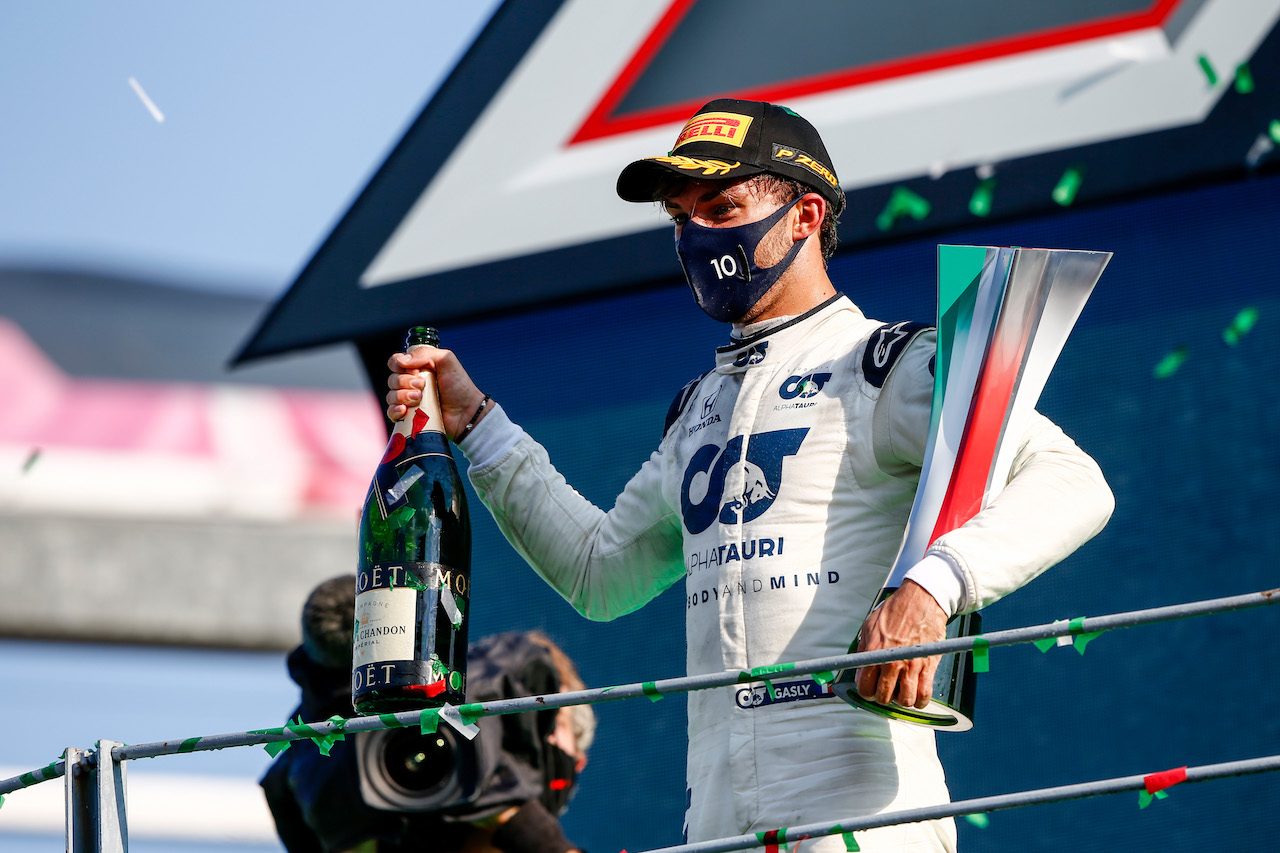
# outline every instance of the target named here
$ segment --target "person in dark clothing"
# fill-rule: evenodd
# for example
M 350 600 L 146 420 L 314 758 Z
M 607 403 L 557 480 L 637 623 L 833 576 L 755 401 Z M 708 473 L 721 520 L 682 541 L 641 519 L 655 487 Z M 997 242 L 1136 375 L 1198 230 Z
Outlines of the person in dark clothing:
M 566 809 L 594 733 L 594 717 L 588 705 L 480 719 L 476 741 L 477 792 L 463 801 L 434 811 L 401 811 L 372 807 L 362 792 L 358 740 L 379 733 L 358 733 L 334 744 L 326 758 L 312 741 L 296 741 L 273 762 L 261 781 L 281 841 L 289 853 L 400 853 L 404 851 L 508 851 L 512 853 L 565 853 L 575 848 L 565 837 L 557 817 Z M 292 716 L 307 721 L 352 717 L 350 670 L 355 578 L 345 575 L 318 585 L 302 609 L 302 643 L 287 656 L 289 676 L 301 687 L 302 700 Z M 508 632 L 474 641 L 469 649 L 467 699 L 472 702 L 581 689 L 583 685 L 569 657 L 540 632 Z

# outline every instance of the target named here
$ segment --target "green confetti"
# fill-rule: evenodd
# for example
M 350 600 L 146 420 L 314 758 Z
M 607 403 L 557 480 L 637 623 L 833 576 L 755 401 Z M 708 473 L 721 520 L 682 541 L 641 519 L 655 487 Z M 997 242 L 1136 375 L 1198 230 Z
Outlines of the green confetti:
M 1092 632 L 1083 634 L 1076 636 L 1073 643 L 1074 647 L 1080 655 L 1084 655 L 1086 647 L 1091 641 L 1101 635 L 1102 632 Z
M 1251 94 L 1254 90 L 1255 86 L 1252 75 L 1247 63 L 1243 63 L 1237 67 L 1234 80 L 1234 85 L 1237 92 L 1243 95 Z
M 1252 306 L 1244 309 L 1239 312 L 1222 334 L 1224 341 L 1231 346 L 1237 345 L 1241 339 L 1253 329 L 1258 319 L 1259 313 L 1257 308 Z
M 974 673 L 988 672 L 990 668 L 989 659 L 989 641 L 983 637 L 979 636 L 974 639 L 974 644 L 972 652 L 972 669 Z
M 1167 379 L 1177 372 L 1188 357 L 1189 351 L 1185 346 L 1180 346 L 1163 357 L 1154 367 L 1152 373 L 1153 377 L 1157 379 Z
M 921 196 L 905 187 L 899 186 L 894 188 L 890 198 L 882 212 L 877 217 L 876 224 L 880 231 L 888 231 L 904 216 L 908 216 L 917 221 L 922 220 L 928 216 L 931 211 L 931 204 Z
M 397 530 L 405 526 L 412 520 L 414 513 L 413 508 L 406 504 L 398 509 L 387 518 L 387 524 L 393 530 Z
M 656 689 L 656 683 L 652 681 L 642 683 L 642 689 L 644 693 L 652 702 L 656 702 L 662 699 L 662 694 Z
M 1070 206 L 1074 201 L 1082 184 L 1083 174 L 1083 166 L 1072 166 L 1066 169 L 1052 192 L 1052 199 L 1061 206 Z
M 193 737 L 185 740 L 182 743 L 179 747 L 179 753 L 191 753 L 200 740 L 200 737 Z
M 795 669 L 795 662 L 758 667 L 752 669 L 751 674 L 754 678 L 761 679 L 768 675 L 776 674 L 789 671 Z
M 811 676 L 816 683 L 821 686 L 825 686 L 835 680 L 836 673 L 832 671 L 825 671 L 811 674 Z
M 263 744 L 265 750 L 273 759 L 281 753 L 288 749 L 291 745 L 291 741 L 274 741 Z
M 771 700 L 776 700 L 777 696 L 772 680 L 765 679 L 764 684 Z
M 460 706 L 458 710 L 464 724 L 473 725 L 479 719 L 485 715 L 485 711 L 480 703 L 471 703 Z
M 379 718 L 383 723 L 389 727 L 404 727 L 405 725 L 393 714 L 379 714 Z
M 1198 55 L 1198 62 L 1207 80 L 1210 87 L 1215 86 L 1219 80 L 1215 69 L 1208 57 L 1204 54 Z
M 984 813 L 966 815 L 966 820 L 971 824 L 980 828 L 987 828 L 989 824 L 989 817 Z
M 22 469 L 22 474 L 28 474 L 39 458 L 41 453 L 41 448 L 37 447 L 31 450 L 23 464 Z
M 1156 792 L 1154 795 L 1144 789 L 1139 792 L 1139 805 L 1140 809 L 1144 809 L 1152 803 L 1153 799 L 1164 799 L 1168 797 L 1167 791 L 1161 790 Z
M 346 740 L 343 731 L 346 720 L 339 716 L 333 715 L 326 721 L 335 727 L 327 734 L 312 738 L 322 756 L 328 757 L 334 744 Z
M 4 803 L 5 799 L 4 795 L 0 795 L 0 808 L 2 808 Z
M 1084 655 L 1086 646 L 1094 639 L 1101 635 L 1102 631 L 1088 632 L 1084 631 L 1084 623 L 1085 617 L 1078 617 L 1071 620 L 1069 627 L 1072 635 L 1074 635 L 1073 645 L 1079 654 Z
M 969 201 L 969 210 L 974 216 L 985 217 L 990 214 L 993 200 L 995 178 L 989 178 L 980 182 L 975 189 Z
M 1280 144 L 1280 120 L 1272 120 L 1269 125 L 1268 129 L 1268 133 L 1272 140 L 1278 144 Z
M 833 833 L 838 832 L 844 841 L 847 853 L 860 853 L 860 848 L 851 831 L 844 831 L 842 825 L 838 824 L 833 827 Z
M 439 708 L 428 708 L 422 710 L 419 719 L 420 734 L 430 734 L 436 732 L 439 724 Z
M 1057 642 L 1057 637 L 1049 637 L 1033 641 L 1033 644 L 1043 653 L 1047 653 Z

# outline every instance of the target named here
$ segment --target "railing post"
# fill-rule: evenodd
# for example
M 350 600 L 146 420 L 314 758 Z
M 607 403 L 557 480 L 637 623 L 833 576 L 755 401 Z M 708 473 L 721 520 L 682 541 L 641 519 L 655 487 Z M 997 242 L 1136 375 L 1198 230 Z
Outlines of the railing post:
M 66 748 L 64 756 L 66 764 L 66 853 L 128 853 L 127 835 L 124 761 L 114 761 L 111 751 L 119 743 L 102 739 L 95 751 Z
M 94 853 L 94 794 L 90 770 L 80 763 L 89 753 L 69 746 L 64 752 L 65 770 L 65 801 L 66 811 L 65 824 L 67 853 Z
M 108 740 L 98 740 L 95 771 L 97 782 L 96 788 L 97 840 L 96 853 L 127 853 L 128 847 L 126 812 L 126 766 L 124 760 L 116 761 L 112 755 L 113 748 L 122 744 Z

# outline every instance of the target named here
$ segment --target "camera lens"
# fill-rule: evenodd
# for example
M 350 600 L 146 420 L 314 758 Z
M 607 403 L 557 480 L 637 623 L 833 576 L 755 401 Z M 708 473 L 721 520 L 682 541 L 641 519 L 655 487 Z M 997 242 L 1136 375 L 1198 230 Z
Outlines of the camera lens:
M 455 753 L 449 741 L 442 734 L 423 735 L 409 730 L 393 733 L 381 754 L 386 775 L 396 787 L 409 794 L 427 793 L 437 788 L 452 775 L 455 767 Z

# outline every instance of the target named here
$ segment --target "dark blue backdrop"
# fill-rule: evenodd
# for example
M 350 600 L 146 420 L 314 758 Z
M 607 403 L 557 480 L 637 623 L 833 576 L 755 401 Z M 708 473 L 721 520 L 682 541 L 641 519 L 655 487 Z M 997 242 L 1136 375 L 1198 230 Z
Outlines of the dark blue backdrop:
M 1280 403 L 1268 382 L 1280 355 L 1280 298 L 1274 283 L 1279 264 L 1280 178 L 1269 177 L 950 233 L 945 242 L 1111 250 L 1116 254 L 1063 354 L 1039 406 L 1099 461 L 1117 496 L 1117 512 L 1105 531 L 1071 558 L 984 613 L 987 631 L 1277 587 L 1277 431 Z M 1270 712 L 1280 696 L 1266 641 L 1280 626 L 1280 614 L 1263 610 L 1114 632 L 1094 640 L 1083 657 L 1067 647 L 1040 654 L 1033 645 L 996 649 L 981 685 L 977 726 L 967 734 L 938 737 L 955 799 L 1272 754 L 1280 751 L 1280 724 Z M 657 443 L 667 403 L 685 381 L 709 368 L 725 329 L 700 315 L 682 283 L 666 289 L 441 330 L 446 345 L 459 352 L 472 376 L 548 449 L 557 466 L 584 495 L 606 508 Z M 1058 851 L 1074 847 L 1144 851 L 1273 849 L 1264 803 L 1280 801 L 1280 779 L 1265 776 L 1177 787 L 1144 811 L 1133 794 L 993 814 L 986 829 L 960 821 L 961 851 Z M 640 612 L 608 624 L 587 623 L 544 585 L 508 546 L 477 502 L 473 632 L 540 627 L 564 645 L 593 687 L 683 674 L 684 644 L 680 592 L 666 593 Z M 595 853 L 679 843 L 684 801 L 684 700 L 676 698 L 599 705 L 600 732 L 579 792 L 565 820 L 572 838 Z M 935 242 L 931 239 L 842 254 L 832 263 L 832 279 L 874 318 L 932 320 L 935 304 Z M 1246 306 L 1259 311 L 1256 327 L 1234 346 L 1221 333 Z M 1162 357 L 1181 346 L 1189 356 L 1178 372 L 1161 380 L 1152 371 Z

